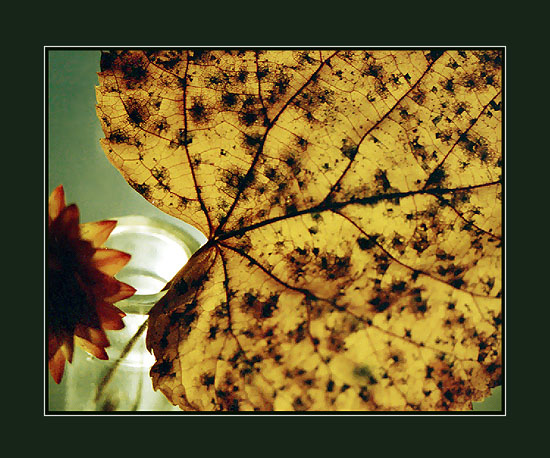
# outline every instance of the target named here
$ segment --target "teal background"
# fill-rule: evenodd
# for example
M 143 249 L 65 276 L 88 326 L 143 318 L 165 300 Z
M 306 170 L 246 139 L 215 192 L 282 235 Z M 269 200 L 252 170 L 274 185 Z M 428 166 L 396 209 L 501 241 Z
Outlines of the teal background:
M 47 135 L 47 181 L 48 195 L 59 183 L 64 185 L 67 203 L 77 203 L 80 210 L 81 222 L 95 221 L 120 216 L 136 214 L 161 219 L 183 227 L 200 240 L 203 236 L 190 226 L 165 214 L 149 203 L 130 187 L 105 156 L 99 142 L 103 135 L 99 121 L 96 116 L 95 87 L 98 83 L 100 52 L 95 50 L 67 50 L 49 49 L 47 53 L 47 106 L 48 110 Z M 54 411 L 63 407 L 64 381 L 57 386 L 48 375 L 49 408 Z M 474 403 L 474 409 L 482 411 L 499 411 L 501 407 L 501 391 L 500 387 L 493 391 L 493 395 L 482 403 Z

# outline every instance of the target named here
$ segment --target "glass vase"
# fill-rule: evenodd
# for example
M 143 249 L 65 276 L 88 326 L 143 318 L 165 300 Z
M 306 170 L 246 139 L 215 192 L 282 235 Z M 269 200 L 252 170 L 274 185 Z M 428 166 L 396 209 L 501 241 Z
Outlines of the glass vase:
M 130 262 L 116 275 L 117 279 L 134 287 L 137 291 L 133 296 L 114 304 L 126 313 L 124 319 L 125 329 L 106 332 L 111 345 L 106 350 L 110 358 L 103 362 L 76 347 L 72 364 L 66 366 L 65 411 L 179 411 L 160 393 L 153 390 L 149 371 L 154 362 L 154 357 L 146 349 L 145 343 L 147 312 L 165 293 L 163 289 L 167 283 L 205 241 L 198 231 L 159 220 L 138 216 L 124 216 L 116 219 L 118 224 L 104 246 L 132 254 Z

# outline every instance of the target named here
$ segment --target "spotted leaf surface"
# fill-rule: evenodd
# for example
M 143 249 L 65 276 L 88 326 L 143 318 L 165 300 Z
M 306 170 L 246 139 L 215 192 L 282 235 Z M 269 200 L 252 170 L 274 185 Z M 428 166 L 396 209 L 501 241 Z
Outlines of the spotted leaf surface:
M 387 410 L 468 410 L 501 382 L 501 200 L 502 50 L 199 50 L 110 51 L 102 54 L 97 113 L 104 131 L 103 149 L 131 186 L 160 209 L 202 230 L 209 240 L 178 273 L 165 297 L 151 310 L 147 342 L 157 360 L 151 371 L 154 386 L 184 410 Z

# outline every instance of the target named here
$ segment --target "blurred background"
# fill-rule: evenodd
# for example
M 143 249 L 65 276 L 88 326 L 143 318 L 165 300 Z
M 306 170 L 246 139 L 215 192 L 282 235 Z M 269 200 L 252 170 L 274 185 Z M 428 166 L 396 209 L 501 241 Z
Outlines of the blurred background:
M 183 233 L 192 253 L 205 241 L 204 236 L 194 228 L 165 214 L 149 203 L 130 187 L 105 156 L 98 140 L 104 136 L 95 111 L 95 87 L 98 83 L 97 75 L 99 71 L 100 51 L 71 49 L 67 50 L 50 49 L 47 53 L 48 122 L 47 126 L 48 154 L 46 159 L 48 196 L 60 183 L 64 186 L 67 204 L 75 203 L 79 206 L 81 222 L 95 221 L 128 215 L 139 215 L 152 218 L 173 226 Z M 49 411 L 66 410 L 67 383 L 74 365 L 67 364 L 63 381 L 57 386 L 48 374 L 46 390 Z M 492 396 L 481 403 L 475 403 L 474 410 L 493 411 L 501 409 L 501 387 L 494 390 Z

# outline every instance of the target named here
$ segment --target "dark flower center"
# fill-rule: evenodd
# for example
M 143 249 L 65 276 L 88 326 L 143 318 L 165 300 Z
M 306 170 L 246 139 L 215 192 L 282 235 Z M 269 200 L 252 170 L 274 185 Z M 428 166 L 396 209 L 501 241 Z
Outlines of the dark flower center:
M 89 243 L 81 240 L 68 240 L 65 235 L 53 232 L 48 238 L 47 306 L 49 331 L 57 335 L 72 335 L 77 324 L 81 323 L 86 326 L 92 326 L 97 325 L 97 317 L 94 305 L 94 300 L 86 285 L 87 270 L 89 267 L 82 261 L 89 261 L 88 253 L 94 250 Z M 82 252 L 79 257 L 79 248 Z

